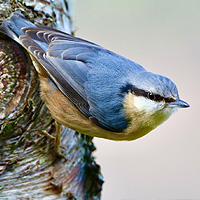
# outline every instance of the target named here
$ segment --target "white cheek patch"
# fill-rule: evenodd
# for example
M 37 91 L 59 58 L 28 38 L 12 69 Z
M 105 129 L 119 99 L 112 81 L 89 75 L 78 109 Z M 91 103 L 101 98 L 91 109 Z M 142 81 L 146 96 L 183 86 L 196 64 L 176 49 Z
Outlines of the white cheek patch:
M 172 113 L 176 111 L 176 108 L 174 108 L 166 107 L 164 102 L 162 101 L 159 102 L 153 101 L 144 97 L 140 96 L 136 96 L 133 98 L 133 102 L 134 106 L 138 113 L 142 113 L 142 119 L 141 117 L 142 122 L 145 122 L 145 124 L 153 129 L 165 121 L 170 117 Z
M 141 111 L 151 114 L 158 110 L 160 106 L 161 108 L 163 104 L 162 102 L 156 102 L 141 96 L 135 96 L 133 101 L 134 101 L 133 103 L 135 108 L 139 110 L 137 111 Z

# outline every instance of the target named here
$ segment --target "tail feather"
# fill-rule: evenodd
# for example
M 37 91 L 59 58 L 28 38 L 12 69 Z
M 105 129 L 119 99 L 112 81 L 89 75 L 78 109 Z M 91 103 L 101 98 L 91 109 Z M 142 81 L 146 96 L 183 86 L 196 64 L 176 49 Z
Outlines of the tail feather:
M 29 22 L 21 13 L 17 12 L 13 13 L 12 13 L 10 17 L 3 21 L 3 22 L 0 28 L 0 31 L 19 43 L 21 43 L 19 39 L 19 36 L 24 35 L 24 34 L 21 29 L 24 27 L 36 27 L 33 23 Z
M 25 31 L 23 31 L 27 29 L 25 28 L 34 29 L 34 28 L 38 29 L 37 26 L 27 20 L 22 14 L 18 12 L 13 12 L 10 17 L 3 21 L 2 25 L 0 27 L 0 32 L 4 34 L 14 40 L 18 43 L 22 45 L 24 48 L 28 49 L 28 46 L 27 46 L 23 44 L 23 40 L 21 38 L 26 35 Z M 38 44 L 42 50 L 43 51 L 44 49 L 47 50 L 48 46 L 49 45 L 44 42 L 37 37 L 29 37 L 29 42 L 31 46 L 35 46 L 36 45 L 38 49 Z

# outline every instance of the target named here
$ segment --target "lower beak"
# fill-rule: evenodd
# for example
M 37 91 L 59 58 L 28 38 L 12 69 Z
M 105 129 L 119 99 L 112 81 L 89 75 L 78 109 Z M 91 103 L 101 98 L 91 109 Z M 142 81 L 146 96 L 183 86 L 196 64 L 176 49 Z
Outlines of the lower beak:
M 174 101 L 169 103 L 168 106 L 169 107 L 183 108 L 190 107 L 190 105 L 184 101 L 178 98 L 174 98 L 173 97 Z

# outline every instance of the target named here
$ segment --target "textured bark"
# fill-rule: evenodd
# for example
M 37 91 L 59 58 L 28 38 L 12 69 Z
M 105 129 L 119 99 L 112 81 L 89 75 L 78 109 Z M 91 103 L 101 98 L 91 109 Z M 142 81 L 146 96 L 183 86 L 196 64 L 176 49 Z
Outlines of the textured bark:
M 40 130 L 45 130 L 54 136 L 55 130 L 55 124 L 47 108 L 41 100 L 39 93 L 39 82 L 37 74 L 26 51 L 16 43 L 8 38 L 0 35 L 0 199 L 96 199 L 100 199 L 100 194 L 103 182 L 99 167 L 92 156 L 92 153 L 95 149 L 91 137 L 79 134 L 65 127 L 62 127 L 62 146 L 67 147 L 61 151 L 67 158 L 67 160 L 59 158 L 55 155 L 53 142 L 44 135 Z M 30 21 L 39 23 L 54 27 L 67 32 L 71 32 L 70 2 L 66 0 L 26 0 L 22 1 L 12 0 L 0 0 L 0 23 L 9 16 L 12 11 L 21 11 Z

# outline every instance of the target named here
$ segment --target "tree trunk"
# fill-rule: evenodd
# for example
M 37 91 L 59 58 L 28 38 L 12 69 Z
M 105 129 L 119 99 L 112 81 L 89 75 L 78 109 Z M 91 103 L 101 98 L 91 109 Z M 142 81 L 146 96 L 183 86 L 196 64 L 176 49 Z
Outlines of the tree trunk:
M 67 160 L 58 158 L 54 152 L 54 142 L 41 133 L 44 130 L 53 135 L 55 132 L 55 123 L 50 114 L 47 108 L 41 100 L 39 93 L 39 80 L 30 58 L 27 53 L 23 48 L 13 41 L 0 35 L 0 199 L 88 199 L 100 199 L 100 194 L 103 182 L 99 167 L 94 160 L 92 153 L 95 149 L 91 137 L 80 134 L 63 126 L 62 131 L 61 144 L 67 149 L 62 152 L 67 158 Z M 30 21 L 54 27 L 69 33 L 71 32 L 70 2 L 66 0 L 5 0 L 3 2 L 0 0 L 0 23 L 11 14 L 11 12 L 18 11 L 22 12 Z

